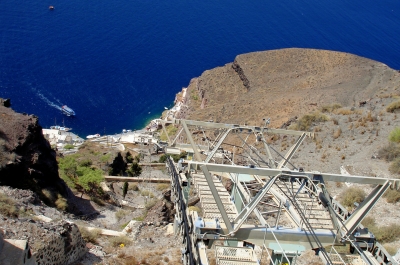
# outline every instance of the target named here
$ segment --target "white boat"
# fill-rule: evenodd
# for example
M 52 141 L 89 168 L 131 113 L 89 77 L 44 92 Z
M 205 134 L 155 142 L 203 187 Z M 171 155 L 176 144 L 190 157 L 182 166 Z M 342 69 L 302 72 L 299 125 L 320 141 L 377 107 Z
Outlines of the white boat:
M 66 105 L 63 105 L 61 108 L 62 111 L 65 115 L 70 116 L 75 116 L 75 112 L 70 108 Z
M 99 138 L 100 136 L 100 134 L 96 134 L 94 135 L 89 135 L 85 138 L 90 139 Z
M 50 126 L 50 129 L 64 131 L 69 131 L 73 128 L 69 128 L 56 125 L 57 126 Z

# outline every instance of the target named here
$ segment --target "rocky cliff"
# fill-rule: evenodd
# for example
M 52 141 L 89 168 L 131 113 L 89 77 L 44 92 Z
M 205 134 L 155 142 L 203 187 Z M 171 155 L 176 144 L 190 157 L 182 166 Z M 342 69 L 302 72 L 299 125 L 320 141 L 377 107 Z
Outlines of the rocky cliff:
M 42 134 L 42 127 L 39 125 L 37 116 L 32 115 L 22 114 L 14 112 L 10 107 L 10 101 L 6 100 L 0 99 L 0 184 L 22 189 L 29 189 L 37 193 L 42 200 L 51 205 L 58 198 L 65 197 L 67 193 L 63 182 L 59 177 L 55 151 L 51 149 L 49 144 Z
M 238 55 L 234 62 L 204 72 L 200 77 L 192 79 L 186 91 L 187 98 L 181 112 L 177 117 L 198 120 L 213 120 L 219 122 L 244 123 L 260 125 L 263 118 L 270 117 L 273 127 L 278 127 L 291 118 L 310 112 L 330 103 L 338 103 L 344 106 L 358 106 L 360 102 L 368 101 L 375 96 L 386 94 L 397 93 L 400 82 L 400 73 L 379 62 L 347 53 L 322 50 L 293 48 L 250 53 Z

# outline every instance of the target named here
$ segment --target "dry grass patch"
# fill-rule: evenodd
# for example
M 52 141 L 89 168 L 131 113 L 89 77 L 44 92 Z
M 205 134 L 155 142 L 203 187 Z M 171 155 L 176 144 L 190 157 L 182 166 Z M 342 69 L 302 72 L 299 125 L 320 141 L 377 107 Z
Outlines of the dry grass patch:
M 385 226 L 377 225 L 374 219 L 374 218 L 367 216 L 362 222 L 362 224 L 370 230 L 375 236 L 377 240 L 381 243 L 387 243 L 392 242 L 399 239 L 400 237 L 400 225 L 396 224 L 390 224 L 389 226 Z
M 154 198 L 154 195 L 151 191 L 147 190 L 142 190 L 141 193 L 142 196 L 145 196 L 150 198 Z
M 57 200 L 55 202 L 56 208 L 62 211 L 66 211 L 68 207 L 68 204 L 66 199 L 64 198 L 59 194 Z
M 300 118 L 296 123 L 291 125 L 289 128 L 290 129 L 295 130 L 306 131 L 310 130 L 310 129 L 314 122 L 315 123 L 328 121 L 330 119 L 329 116 L 317 111 L 310 114 L 307 114 Z
M 126 216 L 128 212 L 124 210 L 121 209 L 119 210 L 115 213 L 115 216 L 119 222 L 123 217 L 124 217 Z
M 134 183 L 129 183 L 128 190 L 137 191 L 139 190 L 138 184 Z
M 386 244 L 383 245 L 385 249 L 390 255 L 394 256 L 397 252 L 398 248 L 394 246 L 391 244 L 386 243 Z
M 366 195 L 363 189 L 356 187 L 350 187 L 343 191 L 340 196 L 341 198 L 340 203 L 344 206 L 348 208 L 352 208 L 354 207 L 354 203 L 360 203 L 364 200 Z
M 392 113 L 398 109 L 400 108 L 400 100 L 393 102 L 386 107 L 386 111 Z
M 156 188 L 158 191 L 162 191 L 170 188 L 170 185 L 165 183 L 161 183 L 157 184 Z
M 355 112 L 348 108 L 338 108 L 340 109 L 336 109 L 334 112 L 335 114 L 340 115 L 350 115 L 354 113 Z M 351 119 L 350 116 L 349 118 Z
M 396 143 L 400 143 L 400 128 L 398 127 L 396 127 L 396 128 L 392 130 L 389 136 L 389 141 L 392 142 Z
M 82 226 L 78 226 L 80 232 L 82 237 L 86 242 L 90 242 L 96 244 L 97 242 L 97 240 L 101 234 L 101 230 L 99 229 L 90 230 L 90 232 L 86 227 Z
M 397 158 L 393 160 L 389 167 L 389 171 L 394 174 L 400 174 L 400 158 Z
M 341 108 L 342 106 L 338 103 L 335 103 L 321 107 L 320 111 L 324 113 L 328 112 L 331 113 L 336 110 Z
M 6 216 L 11 217 L 18 217 L 19 211 L 17 210 L 16 203 L 13 199 L 7 197 L 5 194 L 1 193 L 0 194 L 0 213 Z
M 126 236 L 119 236 L 117 237 L 112 237 L 109 239 L 109 243 L 114 247 L 121 246 L 123 243 L 123 246 L 127 246 L 131 244 L 132 242 L 132 240 Z
M 342 132 L 341 128 L 339 128 L 336 130 L 335 131 L 333 135 L 334 140 L 335 139 L 339 138 L 342 133 Z
M 153 199 L 151 200 L 149 200 L 145 205 L 145 209 L 148 210 L 155 206 L 157 204 L 157 200 Z
M 384 197 L 385 197 L 387 202 L 390 203 L 395 203 L 400 201 L 400 191 L 390 189 L 385 192 Z

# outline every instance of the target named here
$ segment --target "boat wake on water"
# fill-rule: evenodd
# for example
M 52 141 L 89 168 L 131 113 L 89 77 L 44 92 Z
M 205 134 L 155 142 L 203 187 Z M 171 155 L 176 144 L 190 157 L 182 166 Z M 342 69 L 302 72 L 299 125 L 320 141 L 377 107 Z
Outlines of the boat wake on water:
M 39 98 L 40 98 L 50 106 L 59 110 L 62 111 L 62 107 L 58 105 L 51 101 L 40 92 L 39 90 L 32 88 L 32 89 L 36 94 Z
M 34 88 L 31 89 L 36 93 L 36 95 L 44 101 L 50 106 L 59 110 L 64 114 L 68 116 L 75 116 L 75 112 L 70 108 L 66 105 L 62 105 L 58 99 L 56 99 L 54 100 L 58 102 L 58 104 L 55 103 L 50 100 L 46 97 L 38 90 Z

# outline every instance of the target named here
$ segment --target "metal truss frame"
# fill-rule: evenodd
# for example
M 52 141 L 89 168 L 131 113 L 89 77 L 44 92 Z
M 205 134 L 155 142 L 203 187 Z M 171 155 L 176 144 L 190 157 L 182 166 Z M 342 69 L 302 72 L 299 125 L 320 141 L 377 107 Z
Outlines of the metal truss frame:
M 354 231 L 361 226 L 361 222 L 374 206 L 388 188 L 400 190 L 400 179 L 392 179 L 301 171 L 293 165 L 290 161 L 306 137 L 314 137 L 313 133 L 268 128 L 264 127 L 206 122 L 175 119 L 167 122 L 162 122 L 164 133 L 168 133 L 164 124 L 169 123 L 183 127 L 172 142 L 167 134 L 170 146 L 179 147 L 183 145 L 175 143 L 180 134 L 184 131 L 194 154 L 194 161 L 185 161 L 179 165 L 185 168 L 186 175 L 190 178 L 191 174 L 201 172 L 210 190 L 222 219 L 219 225 L 220 229 L 219 233 L 200 232 L 207 228 L 204 224 L 200 231 L 194 227 L 190 227 L 190 231 L 196 230 L 196 241 L 233 240 L 250 242 L 257 245 L 264 246 L 279 252 L 289 248 L 294 256 L 307 249 L 315 249 L 326 263 L 332 264 L 330 257 L 325 250 L 326 246 L 332 245 L 351 240 Z M 234 157 L 231 161 L 233 165 L 211 163 L 219 149 L 230 134 L 244 131 L 254 134 L 257 141 L 262 141 L 267 157 L 267 161 L 258 155 L 260 165 L 256 160 L 257 167 L 240 166 L 233 164 Z M 334 200 L 330 196 L 325 186 L 326 181 L 368 184 L 376 186 L 363 202 L 350 214 Z M 229 178 L 234 184 L 243 203 L 243 207 L 234 219 L 230 218 L 213 180 L 214 175 Z M 281 155 L 268 145 L 265 139 L 265 133 L 299 136 L 295 142 L 285 155 Z M 208 153 L 202 154 L 205 150 L 196 145 L 188 126 L 194 126 L 198 131 L 202 131 L 204 138 L 208 140 L 202 128 L 216 129 L 220 131 L 214 142 L 208 141 Z M 328 214 L 328 218 L 319 218 L 331 223 L 331 228 L 315 228 L 309 221 L 314 202 L 318 204 L 322 204 Z M 251 195 L 246 183 L 239 181 L 234 177 L 241 174 L 253 176 L 255 185 L 259 187 L 256 194 Z M 375 258 L 356 246 L 366 264 L 372 264 L 379 259 L 379 254 L 375 253 Z M 267 195 L 275 204 L 267 204 L 277 210 L 263 212 L 258 209 Z M 277 225 L 283 212 L 294 226 L 292 227 L 281 227 Z M 308 195 L 312 200 L 311 205 L 303 204 L 299 198 L 299 194 Z M 257 217 L 259 224 L 245 224 L 246 220 L 253 213 Z M 277 214 L 273 224 L 262 215 L 264 214 Z M 244 139 L 239 136 L 242 141 L 242 145 L 252 151 L 252 146 L 247 142 L 248 136 Z M 282 158 L 280 162 L 275 161 L 271 153 L 271 149 L 277 153 Z M 382 252 L 387 253 L 381 246 L 378 253 Z M 250 161 L 255 160 L 248 154 Z M 192 224 L 199 220 L 192 219 Z M 286 168 L 290 164 L 293 169 Z M 172 168 L 172 160 L 169 160 Z

